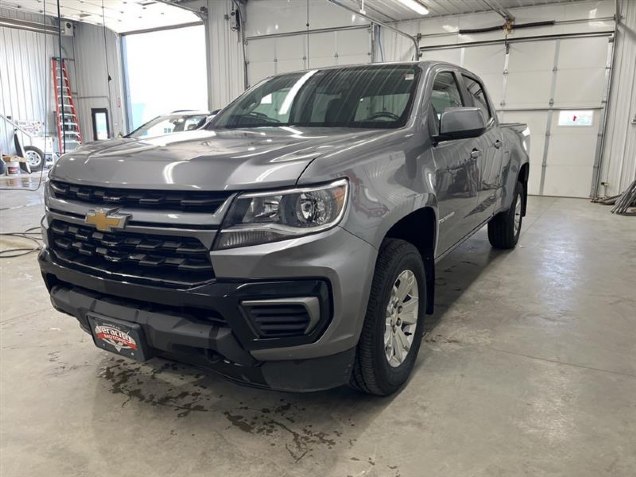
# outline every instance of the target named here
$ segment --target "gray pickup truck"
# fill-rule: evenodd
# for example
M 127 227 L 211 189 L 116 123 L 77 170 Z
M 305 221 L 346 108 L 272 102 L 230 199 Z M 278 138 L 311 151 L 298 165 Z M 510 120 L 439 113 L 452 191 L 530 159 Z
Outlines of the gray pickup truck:
M 417 357 L 427 314 L 434 309 L 435 263 L 487 223 L 491 245 L 506 250 L 516 246 L 525 212 L 528 175 L 529 132 L 524 124 L 500 125 L 482 81 L 469 71 L 447 63 L 423 62 L 338 67 L 278 75 L 260 82 L 223 109 L 205 129 L 144 140 L 124 139 L 88 144 L 62 157 L 52 170 L 45 194 L 46 214 L 42 224 L 46 245 L 38 259 L 54 308 L 75 317 L 100 348 L 141 361 L 157 356 L 207 367 L 241 383 L 281 390 L 312 391 L 346 384 L 375 395 L 392 394 L 406 382 Z

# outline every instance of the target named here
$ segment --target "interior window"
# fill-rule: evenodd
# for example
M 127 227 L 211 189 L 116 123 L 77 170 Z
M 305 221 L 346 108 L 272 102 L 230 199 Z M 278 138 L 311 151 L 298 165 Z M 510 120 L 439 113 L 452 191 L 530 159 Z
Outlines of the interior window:
M 438 120 L 441 119 L 441 115 L 447 108 L 454 107 L 460 107 L 463 105 L 456 79 L 453 73 L 449 72 L 440 72 L 435 78 L 432 94 L 431 102 Z
M 485 95 L 484 90 L 481 84 L 475 80 L 467 76 L 463 76 L 465 85 L 468 91 L 473 99 L 474 106 L 479 108 L 483 113 L 485 122 L 489 121 L 491 117 L 490 109 Z

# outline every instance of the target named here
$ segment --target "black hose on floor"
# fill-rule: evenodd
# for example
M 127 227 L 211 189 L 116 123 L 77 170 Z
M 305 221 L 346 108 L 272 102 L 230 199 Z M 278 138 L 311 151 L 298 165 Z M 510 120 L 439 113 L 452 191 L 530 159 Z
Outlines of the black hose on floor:
M 34 243 L 35 246 L 15 248 L 0 250 L 0 258 L 14 258 L 30 254 L 35 252 L 39 252 L 42 248 L 42 244 L 43 240 L 41 234 L 40 226 L 36 226 L 30 228 L 23 232 L 14 232 L 0 233 L 0 236 L 4 236 L 15 237 L 27 240 Z

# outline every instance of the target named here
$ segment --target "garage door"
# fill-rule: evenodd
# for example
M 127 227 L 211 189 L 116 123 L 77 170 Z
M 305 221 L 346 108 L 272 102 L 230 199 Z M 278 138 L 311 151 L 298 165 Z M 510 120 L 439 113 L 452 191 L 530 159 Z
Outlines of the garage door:
M 500 122 L 528 122 L 532 134 L 529 190 L 530 194 L 575 197 L 588 197 L 590 193 L 599 138 L 607 79 L 607 67 L 611 52 L 608 36 L 532 41 L 511 43 L 507 52 L 504 45 L 492 45 L 425 51 L 422 59 L 440 59 L 462 65 L 483 78 L 499 111 Z
M 320 33 L 302 34 L 278 37 L 250 38 L 246 47 L 248 83 L 252 85 L 270 75 L 311 68 L 340 65 L 369 63 L 371 58 L 371 46 L 368 28 L 358 28 Z

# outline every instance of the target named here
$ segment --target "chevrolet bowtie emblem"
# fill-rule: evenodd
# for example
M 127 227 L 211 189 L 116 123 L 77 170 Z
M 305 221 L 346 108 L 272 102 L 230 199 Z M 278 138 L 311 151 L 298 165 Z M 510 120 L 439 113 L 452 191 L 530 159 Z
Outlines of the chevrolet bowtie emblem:
M 95 226 L 97 230 L 105 232 L 110 232 L 116 229 L 123 229 L 125 226 L 127 221 L 130 216 L 123 214 L 117 214 L 118 209 L 112 209 L 108 210 L 100 209 L 90 209 L 85 216 L 85 223 Z

